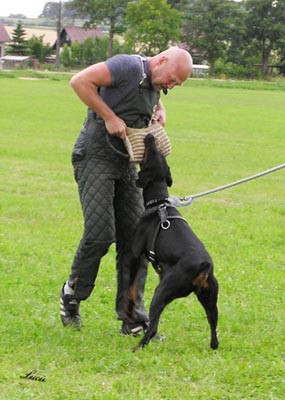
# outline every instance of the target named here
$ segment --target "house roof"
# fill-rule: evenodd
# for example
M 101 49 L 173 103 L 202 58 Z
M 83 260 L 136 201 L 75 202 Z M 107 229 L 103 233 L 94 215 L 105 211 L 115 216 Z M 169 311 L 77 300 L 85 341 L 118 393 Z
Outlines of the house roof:
M 65 32 L 68 36 L 71 42 L 77 41 L 81 43 L 87 38 L 94 38 L 98 37 L 100 38 L 104 36 L 104 32 L 98 29 L 86 29 L 79 27 L 71 26 L 69 26 L 62 29 L 61 35 Z
M 8 33 L 5 28 L 4 24 L 1 21 L 0 23 L 0 42 L 11 42 L 11 39 Z

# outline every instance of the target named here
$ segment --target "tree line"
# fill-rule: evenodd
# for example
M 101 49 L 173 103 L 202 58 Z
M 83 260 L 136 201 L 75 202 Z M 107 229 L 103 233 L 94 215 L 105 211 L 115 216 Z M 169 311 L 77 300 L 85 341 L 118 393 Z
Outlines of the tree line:
M 85 48 L 89 46 L 88 63 L 102 61 L 97 57 L 107 57 L 122 51 L 131 52 L 142 52 L 146 55 L 152 55 L 165 49 L 170 45 L 179 45 L 190 51 L 196 64 L 209 63 L 211 74 L 223 73 L 232 76 L 238 76 L 251 77 L 259 73 L 266 75 L 268 71 L 268 66 L 275 66 L 277 71 L 285 74 L 285 0 L 149 0 L 72 0 L 63 3 L 64 12 L 85 20 L 85 27 L 100 27 L 108 32 L 107 39 L 103 39 L 104 43 L 96 41 L 96 49 L 91 49 L 94 43 L 85 44 Z M 85 52 L 77 48 L 69 50 L 69 57 L 65 48 L 65 63 L 72 62 L 85 64 L 87 60 L 81 55 Z M 48 2 L 43 11 L 43 16 L 52 10 L 56 14 L 60 2 Z M 115 39 L 119 37 L 121 44 Z

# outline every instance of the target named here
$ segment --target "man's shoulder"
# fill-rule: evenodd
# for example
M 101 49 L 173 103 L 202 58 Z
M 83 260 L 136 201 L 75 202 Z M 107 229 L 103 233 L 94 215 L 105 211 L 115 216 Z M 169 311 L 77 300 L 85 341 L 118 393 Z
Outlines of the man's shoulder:
M 135 78 L 139 79 L 141 72 L 141 66 L 139 58 L 131 55 L 125 54 L 121 54 L 112 57 L 105 61 L 105 62 L 111 73 L 112 78 L 114 83 L 121 81 L 128 80 L 131 75 L 135 80 Z
M 106 60 L 105 63 L 109 66 L 124 66 L 126 67 L 130 66 L 134 66 L 139 65 L 138 60 L 139 60 L 137 56 L 126 54 L 118 54 Z

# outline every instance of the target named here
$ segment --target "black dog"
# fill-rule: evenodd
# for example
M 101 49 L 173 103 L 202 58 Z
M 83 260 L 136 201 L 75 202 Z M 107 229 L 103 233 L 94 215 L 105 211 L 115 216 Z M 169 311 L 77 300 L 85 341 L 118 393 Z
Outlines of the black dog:
M 131 265 L 133 260 L 145 256 L 149 259 L 160 277 L 160 282 L 156 289 L 151 303 L 149 316 L 150 320 L 141 340 L 133 349 L 133 351 L 148 344 L 151 339 L 156 335 L 160 316 L 165 307 L 172 301 L 177 298 L 185 297 L 194 292 L 205 310 L 211 329 L 211 340 L 210 345 L 212 349 L 218 349 L 218 341 L 216 331 L 218 316 L 217 302 L 218 292 L 218 283 L 213 274 L 213 262 L 205 247 L 192 231 L 187 222 L 176 209 L 168 203 L 168 191 L 167 187 L 172 185 L 170 170 L 164 157 L 156 147 L 155 140 L 152 135 L 148 135 L 145 140 L 145 153 L 136 186 L 142 187 L 144 200 L 146 209 L 138 225 L 132 244 L 132 254 L 129 261 Z M 126 321 L 128 321 L 128 311 L 136 302 L 133 289 L 139 276 L 139 270 L 133 270 L 128 295 L 126 310 Z

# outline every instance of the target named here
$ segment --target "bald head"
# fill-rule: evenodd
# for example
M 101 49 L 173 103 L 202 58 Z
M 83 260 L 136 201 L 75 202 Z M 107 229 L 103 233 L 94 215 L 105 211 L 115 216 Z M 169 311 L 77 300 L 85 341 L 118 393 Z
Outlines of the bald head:
M 171 89 L 177 85 L 182 85 L 184 81 L 188 79 L 191 74 L 192 68 L 192 58 L 190 54 L 186 51 L 177 47 L 172 47 L 158 54 L 150 59 L 150 67 L 152 83 L 155 90 L 164 90 Z
M 172 47 L 159 54 L 162 57 L 166 57 L 169 61 L 170 63 L 174 63 L 175 66 L 181 69 L 181 71 L 183 70 L 185 77 L 184 81 L 185 80 L 191 75 L 192 67 L 192 58 L 190 54 L 185 50 L 177 47 Z

